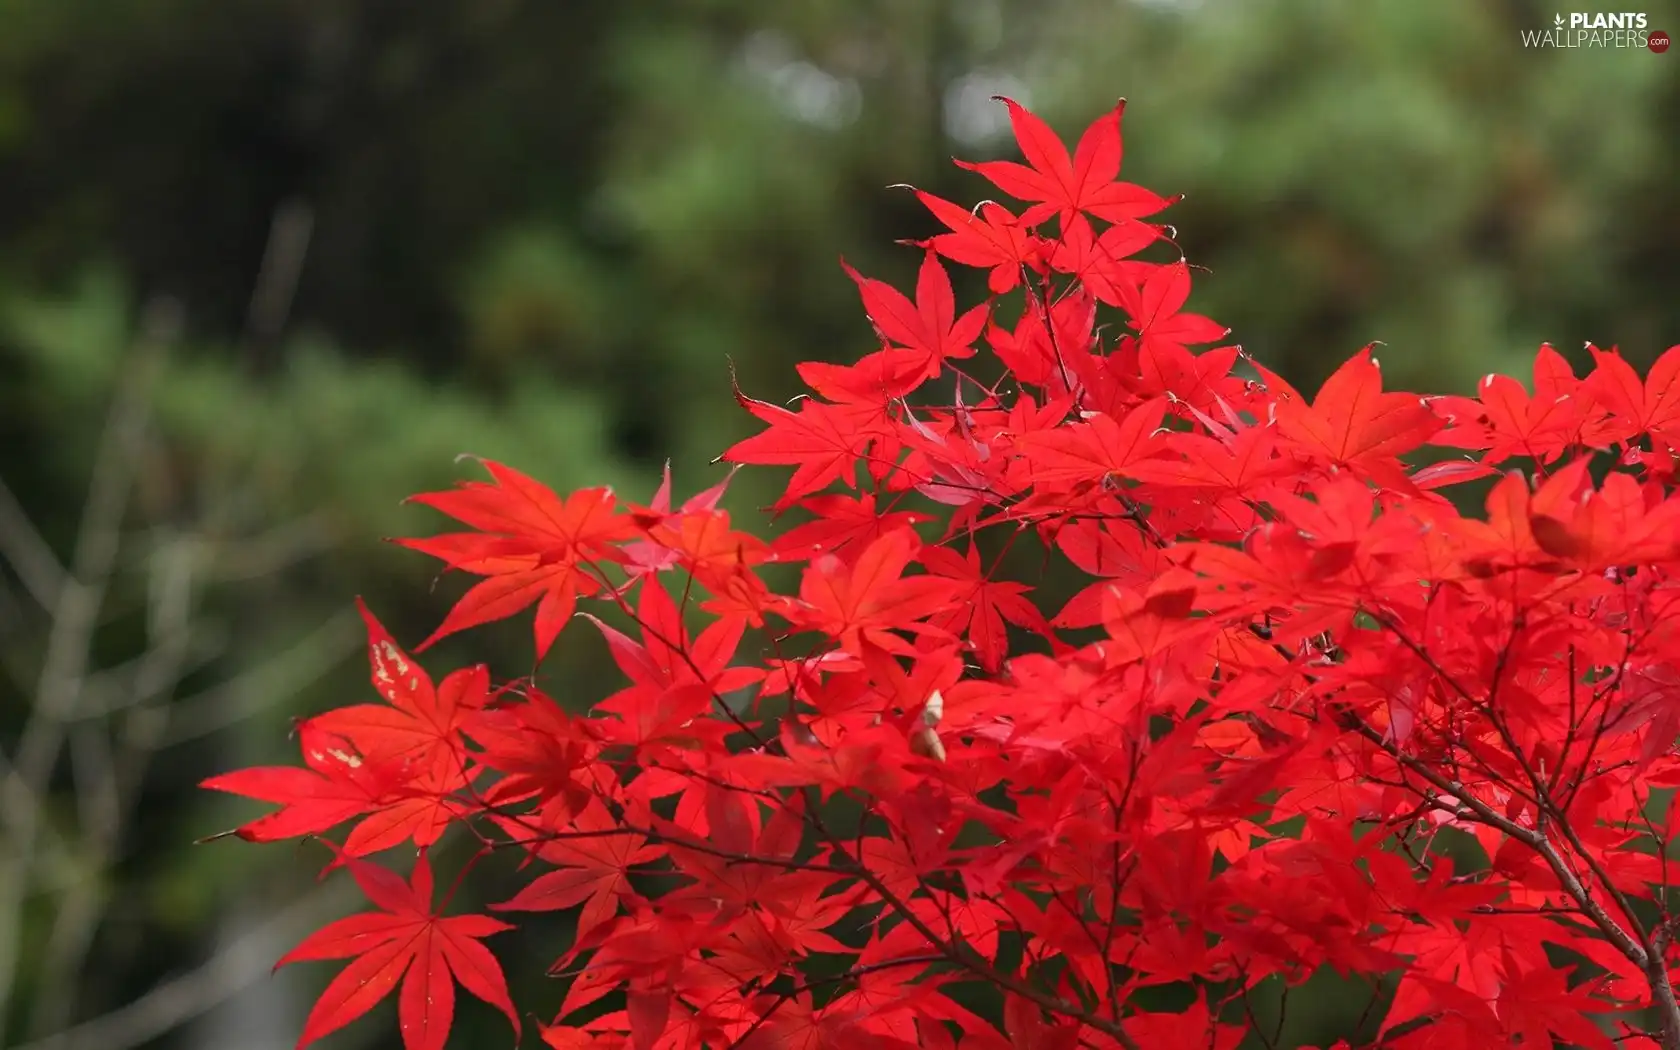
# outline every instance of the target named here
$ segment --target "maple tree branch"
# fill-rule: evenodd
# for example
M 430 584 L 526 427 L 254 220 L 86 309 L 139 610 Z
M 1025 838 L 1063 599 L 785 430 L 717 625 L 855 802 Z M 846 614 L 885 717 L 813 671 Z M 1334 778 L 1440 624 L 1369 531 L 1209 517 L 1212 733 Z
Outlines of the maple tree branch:
M 1647 969 L 1649 956 L 1641 941 L 1621 926 L 1589 893 L 1552 844 L 1541 831 L 1524 827 L 1501 814 L 1479 799 L 1463 784 L 1440 773 L 1421 760 L 1405 753 L 1393 742 L 1350 709 L 1338 706 L 1333 710 L 1337 724 L 1349 728 L 1446 795 L 1455 799 L 1481 822 L 1523 843 L 1539 855 L 1572 898 L 1618 951 L 1642 969 Z M 1460 811 L 1426 795 L 1423 801 L 1459 817 Z M 1250 629 L 1263 639 L 1266 635 L 1251 624 Z M 1293 661 L 1294 655 L 1283 649 L 1285 656 Z
M 808 804 L 802 815 L 817 831 L 835 856 L 842 859 L 839 869 L 860 879 L 888 906 L 949 959 L 990 983 L 1019 995 L 1053 1012 L 1077 1020 L 1114 1038 L 1129 1050 L 1141 1050 L 1118 1022 L 1109 1021 L 1059 997 L 1041 991 L 995 970 L 985 960 L 971 958 L 955 943 L 945 941 L 858 858 L 852 858 L 841 838 L 828 830 L 816 807 Z M 643 622 L 620 595 L 607 588 L 623 611 L 671 651 L 679 654 L 703 682 L 706 677 L 685 647 L 677 645 Z M 713 692 L 713 697 L 730 721 L 764 747 L 769 746 L 757 729 L 747 724 Z M 723 853 L 710 848 L 700 852 Z
M 1568 763 L 1568 757 L 1576 741 L 1580 726 L 1577 711 L 1580 674 L 1577 664 L 1577 645 L 1571 641 L 1567 649 L 1566 673 L 1568 685 L 1568 711 L 1564 739 L 1559 750 L 1559 758 L 1548 780 L 1548 788 L 1555 790 Z
M 1527 791 L 1500 774 L 1464 739 L 1453 740 L 1453 747 L 1468 754 L 1476 766 L 1491 779 L 1538 809 L 1542 804 L 1538 794 L 1540 783 L 1527 762 L 1521 748 L 1510 732 L 1508 726 L 1493 707 L 1493 696 L 1503 669 L 1504 655 L 1496 658 L 1490 695 L 1486 699 L 1473 696 L 1463 685 L 1445 671 L 1425 647 L 1416 642 L 1384 614 L 1361 604 L 1358 609 L 1368 615 L 1398 640 L 1429 669 L 1431 673 L 1474 709 L 1485 717 L 1523 770 L 1534 791 Z M 1509 645 L 1501 647 L 1501 654 L 1508 651 Z
M 1587 848 L 1567 815 L 1557 811 L 1554 805 L 1547 799 L 1546 805 L 1551 808 L 1551 816 L 1556 825 L 1562 832 L 1566 841 L 1577 856 L 1585 862 L 1589 871 L 1604 887 L 1605 891 L 1617 905 L 1641 942 L 1649 947 L 1649 937 L 1633 908 L 1632 903 L 1611 878 L 1601 859 Z
M 1662 1024 L 1662 1045 L 1665 1050 L 1680 1050 L 1680 1002 L 1677 998 L 1674 986 L 1668 975 L 1667 953 L 1671 943 L 1672 935 L 1669 922 L 1658 926 L 1652 938 L 1650 956 L 1644 968 Z
M 1458 817 L 1463 817 L 1462 810 L 1467 810 L 1484 823 L 1510 836 L 1528 842 L 1534 838 L 1534 833 L 1506 817 L 1476 797 L 1465 784 L 1434 769 L 1422 760 L 1403 751 L 1383 733 L 1377 730 L 1350 708 L 1331 701 L 1331 718 L 1338 727 L 1352 731 L 1408 769 L 1421 777 L 1444 795 L 1458 800 L 1460 808 L 1451 807 L 1438 798 L 1422 794 L 1422 801 L 1431 807 Z M 1272 648 L 1294 664 L 1296 654 L 1272 640 L 1271 632 L 1261 625 L 1251 623 L 1246 626 L 1255 635 L 1271 644 Z M 1300 673 L 1310 682 L 1316 684 L 1319 678 L 1303 669 Z
M 807 871 L 840 875 L 855 876 L 854 869 L 812 861 L 800 861 L 725 850 L 699 839 L 679 838 L 627 823 L 620 823 L 610 828 L 581 831 L 557 831 L 533 826 L 525 819 L 527 815 L 503 813 L 505 819 L 519 823 L 532 832 L 531 839 L 481 840 L 482 844 L 493 849 L 513 846 L 525 848 L 550 842 L 590 840 L 626 836 L 639 836 L 651 843 L 687 850 L 741 865 L 761 865 L 791 871 Z
M 1365 739 L 1377 746 L 1442 792 L 1456 799 L 1480 821 L 1521 842 L 1539 854 L 1583 911 L 1622 954 L 1642 968 L 1646 966 L 1647 954 L 1637 939 L 1620 926 L 1592 897 L 1542 832 L 1524 827 L 1510 820 L 1474 796 L 1463 784 L 1442 775 L 1414 757 L 1405 754 L 1367 723 L 1353 714 L 1351 728 Z M 1458 812 L 1442 802 L 1425 798 L 1437 807 L 1458 816 Z
M 1141 749 L 1134 744 L 1130 746 L 1131 758 L 1127 784 L 1118 803 L 1109 798 L 1111 828 L 1115 838 L 1110 847 L 1110 872 L 1108 909 L 1109 913 L 1103 940 L 1099 948 L 1110 998 L 1110 1011 L 1113 1018 L 1119 1021 L 1119 991 L 1113 963 L 1110 957 L 1119 924 L 1120 898 L 1123 887 L 1130 877 L 1131 871 L 1121 875 L 1122 848 L 1120 842 L 1122 815 L 1130 799 L 1142 760 Z
M 1592 776 L 1590 766 L 1604 735 L 1611 725 L 1627 714 L 1633 708 L 1632 700 L 1622 710 L 1611 714 L 1610 695 L 1623 691 L 1625 683 L 1623 671 L 1630 663 L 1638 645 L 1631 630 L 1624 630 L 1625 645 L 1615 668 L 1608 679 L 1593 686 L 1593 702 L 1603 697 L 1604 709 L 1594 727 L 1593 733 L 1581 758 L 1579 773 L 1569 785 L 1562 803 L 1565 809 L 1569 808 L 1579 790 Z M 1568 760 L 1565 752 L 1563 759 Z
M 1075 389 L 1055 331 L 1053 305 L 1046 293 L 1051 286 L 1051 276 L 1047 273 L 1040 279 L 1040 287 L 1035 291 L 1030 280 L 1023 280 L 1023 286 L 1029 298 L 1029 302 L 1041 319 L 1064 386 L 1071 394 Z M 1083 391 L 1075 399 L 1076 404 L 1082 411 L 1084 407 Z
M 1240 999 L 1244 1015 L 1248 1022 L 1249 1030 L 1260 1039 L 1265 1050 L 1277 1050 L 1277 1029 L 1281 1029 L 1285 1012 L 1281 1008 L 1277 1025 L 1271 1034 L 1264 1031 L 1258 1017 L 1254 1011 L 1251 995 L 1252 987 L 1246 979 L 1237 994 Z M 1283 1003 L 1287 1004 L 1287 986 L 1285 986 Z M 1246 971 L 1242 976 L 1247 977 Z
M 831 834 L 827 845 L 840 863 L 832 864 L 793 861 L 727 851 L 698 840 L 678 840 L 647 829 L 621 824 L 612 828 L 579 832 L 562 832 L 533 829 L 533 842 L 612 837 L 618 835 L 643 835 L 651 842 L 660 842 L 738 863 L 766 865 L 791 870 L 817 871 L 854 877 L 869 887 L 884 903 L 917 931 L 944 958 L 986 981 L 1029 1000 L 1046 1009 L 1089 1026 L 1113 1038 L 1128 1050 L 1142 1050 L 1117 1021 L 1110 1021 L 1072 1003 L 994 970 L 983 958 L 972 957 L 972 949 L 941 937 L 877 876 L 849 853 L 839 839 Z M 530 845 L 525 840 L 508 840 L 507 845 Z M 509 819 L 523 822 L 523 815 L 509 815 Z
M 1101 1017 L 1075 1004 L 998 971 L 965 944 L 945 942 L 902 900 L 878 876 L 846 854 L 846 865 L 896 912 L 932 945 L 950 960 L 985 981 L 1028 1000 L 1052 1012 L 1080 1022 L 1113 1038 L 1128 1050 L 1143 1050 L 1120 1023 Z M 830 848 L 841 849 L 837 843 Z
M 840 973 L 806 980 L 795 985 L 787 991 L 778 993 L 776 1001 L 741 1034 L 732 1041 L 726 1050 L 735 1050 L 743 1045 L 787 1003 L 802 994 L 820 987 L 860 978 L 871 974 L 908 966 L 937 964 L 950 961 L 941 953 L 924 953 L 898 957 L 867 964 L 855 965 Z
M 1631 903 L 1611 879 L 1599 860 L 1582 842 L 1566 812 L 1551 797 L 1544 780 L 1537 772 L 1503 718 L 1493 708 L 1493 701 L 1511 644 L 1510 639 L 1500 649 L 1493 672 L 1489 696 L 1485 699 L 1477 699 L 1455 678 L 1446 673 L 1426 650 L 1386 617 L 1372 613 L 1373 617 L 1425 663 L 1432 672 L 1467 702 L 1482 709 L 1534 790 L 1533 799 L 1544 821 L 1546 817 L 1559 828 L 1566 841 L 1615 904 L 1628 924 L 1628 930 L 1613 922 L 1608 914 L 1587 900 L 1590 890 L 1573 871 L 1565 884 L 1571 894 L 1627 957 L 1642 967 L 1650 941 Z M 1543 824 L 1535 828 L 1535 839 L 1526 844 L 1537 851 L 1556 874 L 1566 867 L 1566 860 L 1546 838 Z M 1615 927 L 1615 934 L 1600 921 L 1600 914 Z M 1637 946 L 1637 953 L 1629 953 L 1629 946 Z

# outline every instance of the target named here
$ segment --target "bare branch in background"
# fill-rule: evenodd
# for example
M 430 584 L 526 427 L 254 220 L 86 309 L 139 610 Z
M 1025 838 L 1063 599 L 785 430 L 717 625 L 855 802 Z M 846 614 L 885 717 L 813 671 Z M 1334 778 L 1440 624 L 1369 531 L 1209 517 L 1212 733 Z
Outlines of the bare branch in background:
M 144 772 L 157 751 L 171 710 L 169 704 L 186 662 L 192 626 L 194 575 L 204 553 L 199 542 L 188 535 L 154 548 L 153 570 L 149 580 L 149 626 L 152 681 L 136 680 L 137 692 L 148 698 L 127 708 L 116 725 L 86 719 L 70 730 L 70 752 L 77 793 L 84 863 L 95 871 L 108 870 L 117 856 L 122 833 L 138 804 Z M 102 878 L 84 878 L 64 892 L 41 962 L 40 994 L 31 1015 L 31 1031 L 50 1032 L 63 1028 L 72 1018 L 81 974 L 104 912 L 106 885 Z
M 269 973 L 278 954 L 329 917 L 344 911 L 356 898 L 351 886 L 344 881 L 323 887 L 285 906 L 268 920 L 246 931 L 198 968 L 165 981 L 123 1007 L 51 1035 L 21 1045 L 12 1050 L 129 1050 L 152 1040 L 210 1011 Z
M 353 608 L 346 608 L 283 652 L 251 670 L 200 693 L 182 698 L 176 705 L 164 745 L 178 744 L 217 732 L 250 717 L 309 686 L 363 646 L 363 638 L 358 631 L 359 617 Z
M 247 312 L 244 337 L 245 349 L 254 374 L 264 375 L 273 367 L 275 343 L 287 324 L 313 231 L 314 210 L 305 200 L 293 198 L 283 203 L 274 214 L 264 255 Z
M 99 445 L 70 569 L 50 603 L 52 622 L 36 692 L 0 793 L 6 815 L 8 853 L 0 870 L 0 1031 L 5 1028 L 22 936 L 22 905 L 32 878 L 42 813 L 38 803 L 45 793 L 86 676 L 95 631 L 118 552 L 130 488 L 144 448 L 153 385 L 179 326 L 179 309 L 172 303 L 155 303 L 149 310 L 130 360 L 119 377 L 112 407 Z
M 225 540 L 218 544 L 214 578 L 217 583 L 242 582 L 272 575 L 326 551 L 337 541 L 322 515 L 314 515 L 279 525 L 265 533 L 242 540 Z
M 0 554 L 12 567 L 28 592 L 44 609 L 51 609 L 63 586 L 63 570 L 51 549 L 35 528 L 9 488 L 0 479 Z
M 140 476 L 159 448 L 149 433 L 155 388 L 179 330 L 179 308 L 163 301 L 148 307 L 134 346 L 119 367 L 105 428 L 98 445 L 71 562 L 64 567 L 11 490 L 0 482 L 0 553 L 23 587 L 5 593 L 5 631 L 46 641 L 34 650 L 8 645 L 4 667 L 29 703 L 15 744 L 0 741 L 0 1032 L 6 1032 L 8 1011 L 26 1016 L 32 1047 L 123 1049 L 149 1041 L 232 997 L 265 973 L 279 949 L 276 944 L 343 906 L 344 889 L 315 893 L 258 926 L 230 920 L 231 942 L 201 968 L 164 982 L 126 1006 L 78 1025 L 84 970 L 113 906 L 120 904 L 111 876 L 129 847 L 146 777 L 164 749 L 230 728 L 308 686 L 354 651 L 360 642 L 352 609 L 343 611 L 270 660 L 194 695 L 179 697 L 182 680 L 227 654 L 230 639 L 200 615 L 200 597 L 210 590 L 273 575 L 329 548 L 335 540 L 320 518 L 310 517 L 248 533 L 249 508 L 236 491 L 241 469 L 229 461 L 201 486 L 211 496 L 196 517 L 184 523 L 137 495 Z M 314 223 L 309 205 L 291 200 L 276 213 L 247 320 L 243 347 L 256 359 L 283 333 Z M 95 652 L 105 628 L 139 610 L 144 612 L 144 649 L 101 667 Z M 44 904 L 49 921 L 45 940 L 29 946 L 31 1003 L 16 1003 L 27 916 Z

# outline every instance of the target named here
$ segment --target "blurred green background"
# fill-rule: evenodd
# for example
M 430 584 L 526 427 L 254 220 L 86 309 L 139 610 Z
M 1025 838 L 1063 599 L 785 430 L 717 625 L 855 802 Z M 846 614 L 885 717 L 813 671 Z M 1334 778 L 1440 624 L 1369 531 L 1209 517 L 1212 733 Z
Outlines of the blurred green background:
M 669 456 L 680 497 L 719 478 L 711 459 L 752 426 L 729 397 L 728 358 L 748 391 L 773 400 L 795 394 L 797 360 L 848 360 L 874 348 L 840 255 L 867 274 L 907 282 L 919 257 L 894 241 L 936 231 L 900 182 L 973 203 L 989 189 L 948 162 L 1010 152 L 1000 92 L 1025 101 L 1069 137 L 1125 95 L 1126 178 L 1189 197 L 1169 214 L 1192 261 L 1203 265 L 1195 307 L 1229 325 L 1246 348 L 1309 389 L 1358 346 L 1379 339 L 1389 380 L 1418 390 L 1466 392 L 1488 370 L 1524 374 L 1536 344 L 1617 343 L 1641 365 L 1680 336 L 1679 51 L 1524 49 L 1520 33 L 1550 25 L 1554 9 L 1516 0 L 435 0 L 0 0 L 0 814 L 0 1045 L 35 1049 L 289 1048 L 331 966 L 267 976 L 269 966 L 303 931 L 356 905 L 338 876 L 316 887 L 320 848 L 191 842 L 250 817 L 257 807 L 196 792 L 201 777 L 241 764 L 295 761 L 287 720 L 368 696 L 350 599 L 359 592 L 407 643 L 428 634 L 461 588 L 380 537 L 431 532 L 440 522 L 401 498 L 472 473 L 460 452 L 503 458 L 560 488 L 603 482 L 645 499 Z M 612 689 L 598 643 L 577 635 L 541 671 L 555 694 L 582 704 Z M 532 668 L 523 623 L 439 647 L 433 669 L 487 657 L 504 677 Z M 532 936 L 498 941 L 525 1007 L 555 1006 L 541 924 Z M 1320 1038 L 1365 1003 L 1348 993 L 1291 1002 L 1287 1038 Z M 397 1046 L 391 1004 L 323 1044 L 336 1048 Z M 463 997 L 457 1045 L 506 1045 L 505 1021 Z M 732 496 L 741 510 L 768 503 L 776 478 L 746 474 Z M 1680 30 L 1680 8 L 1641 0 L 1652 29 Z

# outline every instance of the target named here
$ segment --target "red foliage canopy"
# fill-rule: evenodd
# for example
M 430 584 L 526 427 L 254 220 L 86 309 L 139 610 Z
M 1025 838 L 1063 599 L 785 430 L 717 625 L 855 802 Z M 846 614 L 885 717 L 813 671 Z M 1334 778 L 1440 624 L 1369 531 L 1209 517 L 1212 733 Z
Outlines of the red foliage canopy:
M 1377 359 L 1361 350 L 1307 399 L 1186 309 L 1192 276 L 1168 234 L 1148 221 L 1172 201 L 1121 181 L 1120 109 L 1097 120 L 1070 154 L 1042 120 L 1007 102 L 1025 161 L 967 164 L 1025 210 L 920 197 L 946 230 L 928 240 L 914 297 L 852 272 L 882 345 L 855 363 L 800 366 L 813 394 L 793 410 L 736 395 L 763 426 L 722 458 L 794 469 L 777 507 L 804 519 L 771 543 L 735 529 L 715 487 L 673 509 L 669 480 L 645 507 L 598 488 L 562 497 L 510 467 L 487 463 L 491 480 L 417 498 L 468 530 L 404 543 L 478 578 L 432 638 L 535 609 L 538 655 L 581 616 L 599 633 L 628 684 L 579 716 L 522 679 L 494 687 L 482 665 L 433 679 L 367 615 L 373 682 L 380 699 L 302 722 L 303 768 L 241 770 L 205 785 L 282 806 L 238 830 L 255 842 L 350 829 L 333 849 L 379 910 L 333 923 L 282 960 L 352 958 L 305 1023 L 304 1043 L 357 1018 L 402 980 L 398 1014 L 409 1050 L 444 1045 L 457 983 L 518 1021 L 500 967 L 479 939 L 509 928 L 490 917 L 435 915 L 428 850 L 443 839 L 522 855 L 527 882 L 498 912 L 574 912 L 574 932 L 553 963 L 563 1002 L 542 1035 L 555 1048 L 1228 1048 L 1276 1043 L 1248 1006 L 1257 988 L 1294 986 L 1326 967 L 1373 982 L 1362 1040 L 1396 1050 L 1653 1044 L 1679 1050 L 1668 794 L 1680 781 L 1680 501 L 1676 497 L 1680 346 L 1663 355 L 1643 382 L 1612 349 L 1584 380 L 1543 346 L 1531 395 L 1515 379 L 1488 375 L 1474 398 L 1385 392 Z M 946 263 L 987 270 L 991 299 L 959 313 Z M 1086 584 L 1048 604 L 1030 582 L 1065 560 Z M 1486 477 L 1485 517 L 1465 516 L 1440 490 Z M 420 850 L 409 883 L 364 858 L 400 847 Z M 773 564 L 804 564 L 793 594 L 771 586 Z M 1158 985 L 1189 990 L 1168 1010 Z

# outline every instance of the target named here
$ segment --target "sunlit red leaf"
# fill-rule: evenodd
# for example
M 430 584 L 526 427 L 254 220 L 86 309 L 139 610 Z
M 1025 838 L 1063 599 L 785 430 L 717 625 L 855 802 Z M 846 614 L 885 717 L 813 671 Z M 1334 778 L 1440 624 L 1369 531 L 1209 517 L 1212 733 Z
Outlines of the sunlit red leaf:
M 432 911 L 433 882 L 429 861 L 423 851 L 408 884 L 388 871 L 364 861 L 347 858 L 345 862 L 368 898 L 382 910 L 342 919 L 312 934 L 275 964 L 280 967 L 294 962 L 348 958 L 354 960 L 332 980 L 305 1022 L 299 1046 L 309 1044 L 362 1016 L 402 981 L 398 1010 L 406 1050 L 442 1050 L 452 1025 L 456 982 L 506 1015 L 518 1038 L 521 1024 L 509 997 L 502 969 L 480 939 L 511 927 L 483 915 L 439 916 Z

